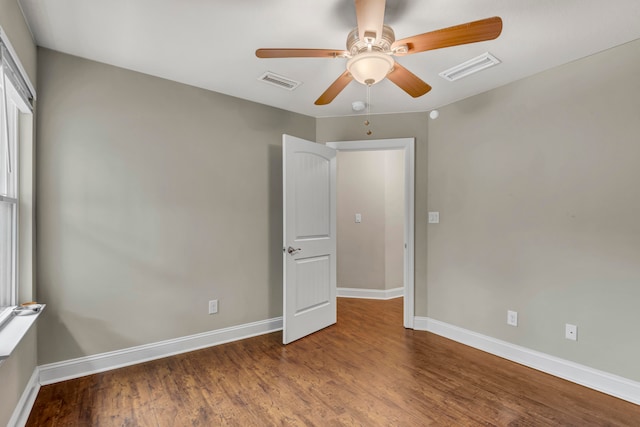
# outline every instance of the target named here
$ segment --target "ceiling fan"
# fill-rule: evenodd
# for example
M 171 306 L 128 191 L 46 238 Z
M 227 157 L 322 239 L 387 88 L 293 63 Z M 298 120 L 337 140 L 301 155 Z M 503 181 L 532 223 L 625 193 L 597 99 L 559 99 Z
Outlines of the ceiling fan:
M 395 41 L 395 35 L 392 28 L 384 24 L 385 0 L 355 0 L 357 27 L 348 34 L 346 50 L 291 48 L 264 48 L 256 50 L 256 56 L 260 58 L 289 58 L 300 57 L 347 58 L 346 71 L 315 101 L 315 105 L 325 105 L 330 103 L 352 80 L 370 86 L 387 78 L 411 96 L 415 98 L 426 94 L 432 87 L 394 60 L 392 56 L 405 56 L 425 51 L 496 39 L 502 31 L 502 21 L 500 17 L 488 18 L 421 34 Z

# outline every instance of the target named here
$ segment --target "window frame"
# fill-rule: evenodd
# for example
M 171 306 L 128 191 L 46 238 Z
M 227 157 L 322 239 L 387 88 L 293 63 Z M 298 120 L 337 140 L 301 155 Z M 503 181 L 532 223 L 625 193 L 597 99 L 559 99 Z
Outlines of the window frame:
M 10 206 L 11 224 L 10 222 L 11 234 L 11 286 L 4 286 L 11 291 L 2 296 L 2 304 L 13 303 L 15 308 L 21 298 L 32 299 L 34 288 L 32 272 L 26 269 L 32 269 L 34 245 L 32 235 L 34 231 L 33 201 L 33 151 L 35 147 L 34 134 L 34 107 L 36 92 L 15 50 L 12 46 L 6 33 L 0 25 L 0 74 L 3 91 L 1 101 L 4 106 L 5 94 L 11 97 L 12 112 L 11 117 L 12 131 L 15 146 L 11 155 L 13 159 L 12 172 L 15 190 L 14 194 L 7 194 L 2 184 L 0 205 Z M 4 309 L 0 320 L 0 365 L 10 356 L 45 308 L 42 304 L 40 309 L 35 315 L 23 316 L 15 316 L 13 310 Z M 6 162 L 5 155 L 0 160 Z M 5 128 L 0 128 L 0 132 L 4 132 Z M 5 212 L 4 217 L 10 218 Z
M 6 77 L 4 72 L 0 71 L 0 150 L 4 151 L 0 156 L 0 174 L 4 175 L 0 179 L 3 185 L 0 189 L 0 205 L 9 206 L 7 218 L 0 217 L 0 227 L 7 226 L 3 223 L 6 219 L 9 229 L 8 242 L 0 242 L 0 250 L 4 250 L 5 246 L 10 248 L 7 259 L 8 271 L 5 277 L 0 277 L 0 329 L 11 318 L 12 310 L 17 304 L 19 291 L 19 163 L 20 130 L 19 126 L 20 114 L 30 112 L 30 108 L 25 104 L 12 82 Z M 5 211 L 1 209 L 0 216 Z M 0 264 L 5 261 L 0 258 Z M 4 254 L 0 253 L 0 257 L 4 257 Z

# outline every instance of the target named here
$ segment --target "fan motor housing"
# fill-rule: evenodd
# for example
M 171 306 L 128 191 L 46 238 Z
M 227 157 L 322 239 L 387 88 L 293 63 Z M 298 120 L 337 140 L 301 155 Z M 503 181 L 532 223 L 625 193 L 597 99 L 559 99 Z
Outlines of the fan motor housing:
M 383 25 L 382 35 L 375 43 L 371 44 L 371 50 L 387 53 L 391 52 L 391 46 L 395 40 L 395 35 L 393 29 L 387 25 Z M 365 41 L 359 39 L 358 29 L 356 28 L 350 32 L 347 38 L 347 49 L 352 57 L 360 53 L 365 52 L 369 50 L 369 44 Z

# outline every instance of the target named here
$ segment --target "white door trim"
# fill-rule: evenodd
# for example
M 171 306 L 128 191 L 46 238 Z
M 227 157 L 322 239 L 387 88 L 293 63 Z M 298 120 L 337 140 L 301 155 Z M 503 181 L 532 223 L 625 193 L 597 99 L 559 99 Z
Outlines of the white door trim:
M 404 156 L 405 176 L 404 180 L 405 196 L 405 217 L 404 238 L 406 247 L 404 261 L 404 327 L 414 329 L 414 306 L 415 292 L 414 271 L 415 250 L 414 246 L 415 226 L 414 222 L 415 176 L 415 138 L 396 138 L 391 139 L 348 141 L 328 142 L 326 145 L 340 151 L 357 151 L 404 150 Z

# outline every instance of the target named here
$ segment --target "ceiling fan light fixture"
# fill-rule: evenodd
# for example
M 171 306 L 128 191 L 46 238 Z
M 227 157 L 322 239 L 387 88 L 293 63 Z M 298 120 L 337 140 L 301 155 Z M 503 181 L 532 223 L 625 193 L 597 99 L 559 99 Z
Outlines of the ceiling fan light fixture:
M 432 87 L 392 58 L 393 55 L 405 56 L 432 50 L 493 40 L 500 36 L 503 26 L 502 19 L 497 16 L 440 29 L 397 40 L 392 28 L 384 24 L 385 0 L 355 0 L 357 27 L 347 35 L 346 50 L 307 48 L 259 48 L 255 54 L 259 58 L 350 58 L 347 62 L 347 68 L 323 93 L 313 104 L 318 105 L 328 105 L 354 80 L 367 86 L 368 94 L 372 85 L 386 79 L 393 83 L 413 98 L 417 98 L 426 94 Z M 448 70 L 443 77 L 453 80 L 463 77 L 492 65 L 491 58 L 483 58 L 479 62 L 465 63 L 453 70 Z
M 364 85 L 371 85 L 377 83 L 385 78 L 387 74 L 391 71 L 395 62 L 391 56 L 377 51 L 371 51 L 369 52 L 363 52 L 351 58 L 347 63 L 347 69 L 355 80 Z

